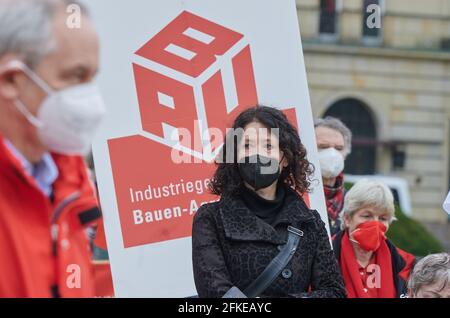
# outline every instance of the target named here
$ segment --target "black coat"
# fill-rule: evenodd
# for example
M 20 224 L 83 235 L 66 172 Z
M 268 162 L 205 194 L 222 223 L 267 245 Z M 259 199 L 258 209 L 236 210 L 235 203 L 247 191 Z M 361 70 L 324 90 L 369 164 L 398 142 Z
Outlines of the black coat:
M 254 281 L 270 262 L 279 252 L 278 246 L 285 244 L 287 240 L 287 226 L 291 225 L 303 231 L 304 235 L 301 239 L 297 250 L 283 272 L 267 289 L 261 297 L 345 297 L 345 290 L 341 275 L 329 241 L 325 226 L 316 210 L 309 210 L 303 200 L 292 189 L 287 189 L 286 201 L 272 226 L 260 219 L 246 207 L 239 195 L 231 196 L 222 196 L 220 201 L 203 205 L 199 208 L 194 219 L 192 238 L 192 250 L 194 277 L 199 297 L 222 297 L 233 285 L 243 290 Z M 307 292 L 311 286 L 311 292 Z

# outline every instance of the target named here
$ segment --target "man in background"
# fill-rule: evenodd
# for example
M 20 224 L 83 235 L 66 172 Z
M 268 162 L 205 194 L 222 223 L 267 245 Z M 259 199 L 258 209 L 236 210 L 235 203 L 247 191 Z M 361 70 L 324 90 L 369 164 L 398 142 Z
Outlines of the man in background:
M 332 236 L 340 231 L 340 224 L 339 213 L 342 211 L 344 202 L 344 163 L 345 159 L 351 152 L 351 145 L 352 133 L 343 122 L 336 118 L 330 117 L 320 118 L 315 120 L 315 132 L 323 184 L 330 227 L 330 232 Z

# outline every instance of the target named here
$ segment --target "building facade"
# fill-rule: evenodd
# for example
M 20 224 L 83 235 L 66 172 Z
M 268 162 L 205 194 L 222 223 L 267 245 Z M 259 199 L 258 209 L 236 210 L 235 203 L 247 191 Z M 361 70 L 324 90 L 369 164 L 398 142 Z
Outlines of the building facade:
M 450 186 L 449 152 L 450 146 L 450 0 L 296 0 L 314 116 L 332 115 L 342 119 L 351 129 L 354 135 L 353 152 L 346 165 L 346 172 L 353 174 L 377 174 L 402 177 L 408 181 L 412 203 L 413 217 L 427 224 L 448 234 L 448 217 L 442 209 L 442 204 Z

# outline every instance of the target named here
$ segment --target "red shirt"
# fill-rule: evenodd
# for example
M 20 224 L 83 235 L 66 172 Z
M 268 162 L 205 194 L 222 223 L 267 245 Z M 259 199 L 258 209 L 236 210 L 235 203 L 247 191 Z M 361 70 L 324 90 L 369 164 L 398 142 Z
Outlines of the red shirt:
M 364 290 L 368 295 L 368 297 L 373 298 L 378 298 L 378 293 L 377 288 L 376 283 L 374 285 L 373 283 L 375 279 L 373 275 L 377 275 L 377 274 L 371 265 L 375 265 L 376 261 L 375 254 L 373 254 L 370 260 L 368 265 L 365 267 L 360 266 L 359 271 L 364 289 Z

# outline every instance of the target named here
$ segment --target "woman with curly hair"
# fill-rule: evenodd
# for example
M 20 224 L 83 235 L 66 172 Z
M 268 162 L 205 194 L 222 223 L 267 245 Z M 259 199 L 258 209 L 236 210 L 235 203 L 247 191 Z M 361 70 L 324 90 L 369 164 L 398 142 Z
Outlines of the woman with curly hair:
M 306 151 L 296 130 L 281 111 L 270 107 L 259 106 L 243 111 L 236 119 L 231 130 L 227 134 L 223 148 L 217 160 L 217 169 L 210 183 L 211 192 L 221 196 L 219 201 L 201 206 L 194 219 L 192 238 L 194 278 L 199 297 L 222 297 L 228 294 L 252 297 L 345 297 L 345 290 L 324 224 L 317 212 L 308 208 L 301 196 L 309 191 L 313 167 L 306 158 Z M 286 249 L 289 256 L 280 256 Z

